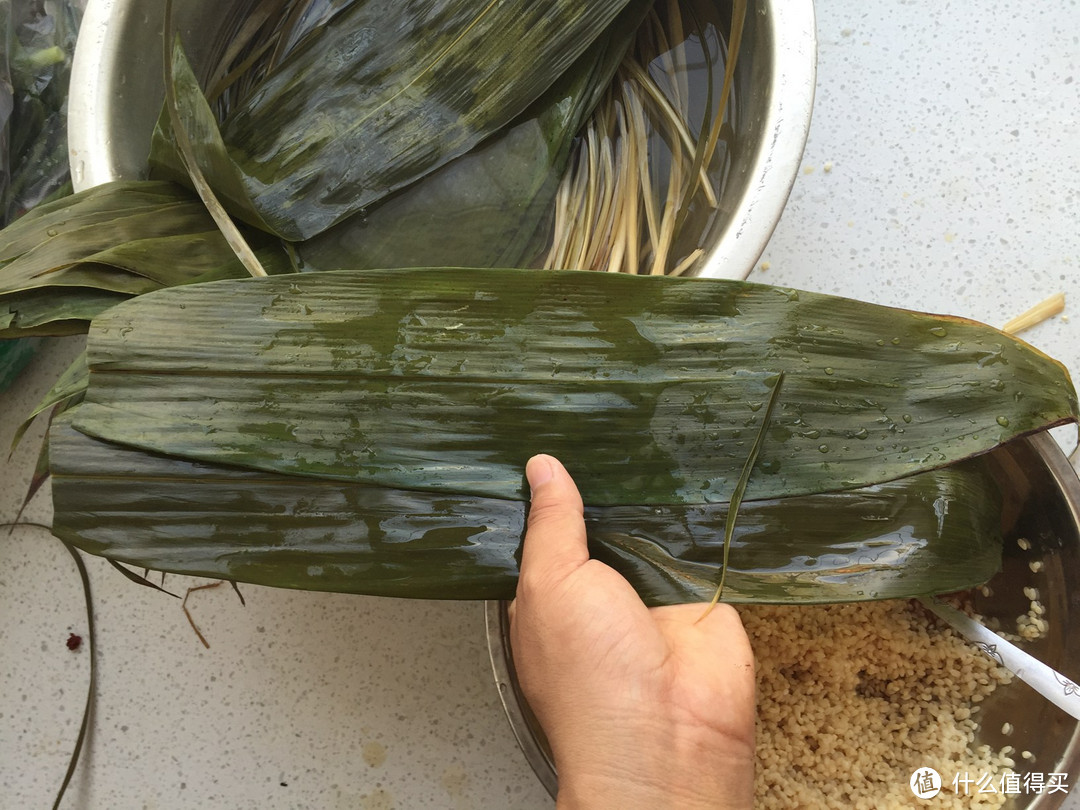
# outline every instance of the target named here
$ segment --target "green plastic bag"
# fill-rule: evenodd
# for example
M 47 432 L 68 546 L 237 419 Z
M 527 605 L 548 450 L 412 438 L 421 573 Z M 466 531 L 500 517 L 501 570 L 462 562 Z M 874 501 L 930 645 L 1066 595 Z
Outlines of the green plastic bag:
M 67 100 L 71 61 L 85 0 L 64 0 L 44 4 L 30 0 L 0 0 L 0 225 L 5 226 L 39 203 L 70 192 L 66 129 Z M 0 391 L 6 390 L 31 360 L 39 344 L 37 339 L 0 341 Z

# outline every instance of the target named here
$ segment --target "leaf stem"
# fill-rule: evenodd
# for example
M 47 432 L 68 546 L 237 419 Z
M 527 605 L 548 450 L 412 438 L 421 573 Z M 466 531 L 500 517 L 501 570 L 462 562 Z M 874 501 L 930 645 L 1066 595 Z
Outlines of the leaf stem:
M 715 607 L 721 598 L 725 582 L 728 566 L 730 547 L 739 508 L 744 497 L 750 476 L 758 458 L 765 435 L 770 424 L 775 405 L 778 399 L 785 373 L 781 371 L 776 378 L 776 382 L 770 394 L 763 418 L 754 441 L 732 494 L 725 524 L 723 543 L 723 556 L 720 581 L 711 601 L 702 615 L 697 621 L 704 619 Z
M 61 541 L 74 560 L 82 583 L 87 615 L 87 634 L 89 642 L 89 675 L 87 693 L 82 720 L 68 767 L 53 805 L 53 810 L 59 808 L 76 768 L 89 731 L 96 686 L 96 634 L 90 580 L 85 564 L 75 547 L 64 541 Z
M 189 587 L 186 592 L 181 604 L 182 609 L 192 628 L 199 640 L 205 648 L 210 649 L 210 644 L 200 630 L 187 607 L 187 601 L 190 595 L 196 591 L 206 590 L 216 588 L 222 585 L 225 580 L 221 580 L 215 582 Z

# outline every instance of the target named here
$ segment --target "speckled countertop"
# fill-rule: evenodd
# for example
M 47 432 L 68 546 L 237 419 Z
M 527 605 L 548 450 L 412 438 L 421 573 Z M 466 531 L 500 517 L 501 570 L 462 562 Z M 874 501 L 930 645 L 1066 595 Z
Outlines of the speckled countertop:
M 227 586 L 193 592 L 187 605 L 211 647 L 202 647 L 176 600 L 127 582 L 99 560 L 89 559 L 98 623 L 99 684 L 93 737 L 64 808 L 289 808 L 530 810 L 553 806 L 521 755 L 502 712 L 488 665 L 481 605 L 397 601 L 244 587 L 245 607 Z M 1080 4 L 1064 0 L 1036 4 L 818 0 L 819 70 L 815 114 L 805 158 L 787 210 L 752 279 L 848 295 L 886 304 L 965 315 L 997 325 L 1054 292 L 1067 293 L 1067 313 L 1024 334 L 1028 340 L 1077 370 L 1080 366 L 1080 32 Z M 78 576 L 64 548 L 42 531 L 22 530 L 0 539 L 0 810 L 49 807 L 64 770 L 81 715 L 88 671 L 87 649 L 68 651 L 67 635 L 87 633 Z M 38 397 L 70 348 L 61 345 L 44 356 L 14 391 L 0 395 L 0 447 L 6 447 L 17 420 Z M 29 441 L 0 470 L 0 521 L 12 520 L 34 459 Z M 47 522 L 48 498 L 38 497 L 26 517 Z M 174 590 L 193 583 L 171 577 Z

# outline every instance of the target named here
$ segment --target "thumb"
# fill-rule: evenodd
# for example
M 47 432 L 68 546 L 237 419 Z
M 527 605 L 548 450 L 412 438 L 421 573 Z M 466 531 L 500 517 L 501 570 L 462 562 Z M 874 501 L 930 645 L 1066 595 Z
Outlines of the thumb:
M 582 500 L 573 479 L 558 460 L 548 455 L 538 455 L 531 458 L 526 465 L 526 475 L 531 492 L 528 522 L 521 563 L 522 573 L 533 568 L 535 573 L 555 567 L 571 569 L 589 560 Z

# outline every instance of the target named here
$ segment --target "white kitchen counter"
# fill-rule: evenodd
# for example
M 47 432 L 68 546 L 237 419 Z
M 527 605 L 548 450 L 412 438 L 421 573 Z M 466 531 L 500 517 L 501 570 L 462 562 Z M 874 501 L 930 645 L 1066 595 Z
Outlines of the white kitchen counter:
M 87 558 L 94 589 L 100 666 L 93 737 L 63 807 L 99 809 L 287 808 L 536 810 L 553 806 L 519 751 L 501 710 L 487 659 L 482 606 L 304 593 L 243 586 L 246 608 L 227 586 L 192 593 L 188 606 L 211 646 L 203 648 L 175 599 L 130 583 L 99 559 Z M 976 3 L 818 1 L 819 73 L 814 119 L 801 173 L 776 234 L 751 278 L 911 308 L 957 314 L 997 324 L 1055 292 L 1067 293 L 1067 312 L 1023 336 L 1076 371 L 1080 357 L 1080 4 L 1066 0 L 1024 4 L 986 0 Z M 0 810 L 50 807 L 80 721 L 88 673 L 88 649 L 70 652 L 65 643 L 70 632 L 86 636 L 79 578 L 65 549 L 43 530 L 23 529 L 0 539 Z M 0 395 L 0 448 L 58 368 L 54 350 L 14 390 Z M 0 522 L 12 520 L 34 460 L 29 441 L 0 470 Z M 26 517 L 48 521 L 48 497 L 38 496 Z M 166 586 L 179 593 L 195 581 L 169 576 Z

